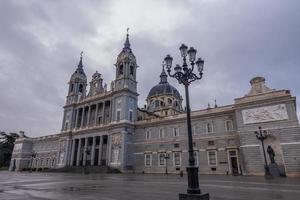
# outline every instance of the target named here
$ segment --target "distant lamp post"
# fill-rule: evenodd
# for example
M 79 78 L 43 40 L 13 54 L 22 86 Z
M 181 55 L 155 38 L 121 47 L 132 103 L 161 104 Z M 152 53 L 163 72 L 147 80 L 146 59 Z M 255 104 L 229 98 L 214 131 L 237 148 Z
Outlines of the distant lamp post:
M 179 84 L 183 84 L 185 86 L 186 106 L 187 125 L 188 139 L 189 164 L 187 167 L 188 181 L 188 185 L 187 194 L 179 194 L 179 199 L 209 199 L 209 194 L 201 194 L 201 191 L 199 187 L 198 168 L 195 164 L 193 145 L 192 133 L 190 112 L 189 92 L 188 88 L 190 84 L 194 81 L 202 79 L 204 62 L 200 57 L 196 62 L 196 55 L 197 51 L 192 47 L 188 48 L 186 45 L 182 44 L 179 49 L 180 49 L 181 55 L 183 59 L 183 63 L 181 67 L 178 63 L 174 68 L 175 73 L 171 74 L 172 63 L 173 59 L 170 55 L 167 55 L 164 60 L 167 70 L 169 76 L 174 78 L 178 80 Z M 190 64 L 190 68 L 187 63 L 187 55 L 189 58 Z M 197 67 L 197 73 L 193 72 L 195 67 Z
M 36 159 L 36 154 L 34 151 L 31 155 L 31 163 L 30 170 L 32 173 L 33 165 L 33 161 L 35 157 Z
M 266 130 L 262 130 L 262 128 L 263 127 L 259 126 L 259 130 L 257 131 L 255 131 L 256 138 L 261 141 L 262 149 L 263 149 L 263 153 L 265 165 L 264 167 L 265 171 L 265 177 L 271 177 L 271 176 L 268 165 L 266 157 L 265 149 L 264 144 L 264 140 L 268 138 L 268 136 L 269 136 L 267 131 Z
M 88 174 L 87 165 L 86 160 L 87 162 L 87 156 L 90 155 L 91 151 L 89 148 L 88 148 L 84 151 L 86 155 L 85 159 L 85 163 L 83 163 L 82 167 L 83 165 L 83 172 L 84 174 Z
M 165 154 L 164 158 L 165 160 L 165 166 L 166 166 L 165 170 L 165 174 L 168 174 L 168 167 L 167 169 L 168 162 L 167 162 L 170 157 L 169 158 L 169 154 Z

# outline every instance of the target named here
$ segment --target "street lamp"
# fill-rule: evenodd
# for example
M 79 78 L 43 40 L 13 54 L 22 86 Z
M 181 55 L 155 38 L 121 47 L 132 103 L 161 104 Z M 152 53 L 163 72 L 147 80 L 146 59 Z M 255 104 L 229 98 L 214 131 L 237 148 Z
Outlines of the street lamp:
M 30 168 L 30 172 L 32 172 L 33 164 L 34 157 L 35 159 L 36 157 L 36 153 L 34 152 L 32 152 L 31 157 L 31 163 Z
M 169 154 L 165 154 L 165 157 L 164 155 L 166 169 L 165 170 L 165 174 L 168 174 L 168 169 L 167 168 L 168 162 L 167 161 L 170 157 L 169 158 Z
M 263 151 L 264 158 L 265 164 L 264 169 L 265 167 L 265 177 L 271 177 L 271 176 L 267 162 L 265 150 L 264 144 L 264 140 L 268 138 L 268 136 L 269 136 L 267 131 L 266 130 L 262 130 L 262 128 L 263 127 L 259 126 L 259 130 L 254 132 L 256 136 L 257 139 L 261 141 L 261 143 Z
M 209 194 L 201 194 L 201 191 L 199 187 L 198 168 L 195 164 L 193 145 L 192 133 L 190 112 L 189 92 L 188 88 L 190 84 L 194 81 L 202 79 L 204 62 L 200 57 L 196 62 L 196 55 L 197 51 L 192 47 L 188 48 L 186 45 L 182 44 L 179 49 L 180 49 L 181 55 L 183 59 L 183 63 L 181 67 L 178 63 L 174 68 L 174 74 L 171 74 L 172 63 L 173 59 L 169 54 L 164 59 L 164 64 L 166 65 L 167 71 L 169 76 L 175 78 L 179 83 L 185 86 L 186 105 L 187 113 L 186 111 L 187 121 L 188 141 L 189 163 L 187 167 L 188 179 L 188 185 L 187 194 L 179 194 L 179 199 L 209 199 Z M 195 65 L 196 63 L 197 70 L 197 74 L 193 73 Z M 189 58 L 190 64 L 190 68 L 187 63 L 187 55 Z
M 87 163 L 86 162 L 88 154 L 89 156 L 91 152 L 92 151 L 88 148 L 84 150 L 85 154 L 86 154 L 85 159 L 85 164 L 83 163 L 82 167 L 83 165 L 83 172 L 84 174 L 88 174 L 88 171 L 85 169 L 87 169 L 86 165 Z

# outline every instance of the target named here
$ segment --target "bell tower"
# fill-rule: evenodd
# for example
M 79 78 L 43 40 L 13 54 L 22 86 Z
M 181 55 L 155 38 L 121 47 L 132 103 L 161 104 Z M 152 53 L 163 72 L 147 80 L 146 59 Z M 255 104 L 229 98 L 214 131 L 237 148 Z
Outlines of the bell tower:
M 68 93 L 66 105 L 70 104 L 75 103 L 80 99 L 84 97 L 85 97 L 86 94 L 87 78 L 83 69 L 82 56 L 83 52 L 81 52 L 80 60 L 76 70 L 75 71 L 72 75 L 70 80 L 68 84 L 69 84 L 69 88 Z
M 116 67 L 116 77 L 114 86 L 115 90 L 129 89 L 130 91 L 135 92 L 137 91 L 136 72 L 137 67 L 138 67 L 136 63 L 136 58 L 132 51 L 130 46 L 128 28 L 127 31 L 126 38 L 123 49 L 122 50 L 119 54 L 117 58 L 117 61 L 115 65 Z
M 66 99 L 66 103 L 64 107 L 63 119 L 62 126 L 62 131 L 67 131 L 73 128 L 74 126 L 75 121 L 74 119 L 76 114 L 75 111 L 75 104 L 80 100 L 86 96 L 86 94 L 87 78 L 83 69 L 82 56 L 83 52 L 81 52 L 80 56 L 80 60 L 78 65 L 75 71 L 72 75 L 68 84 L 69 84 L 68 94 Z
M 131 46 L 129 40 L 128 28 L 125 41 L 124 46 L 117 58 L 116 67 L 116 77 L 113 83 L 114 99 L 113 104 L 112 117 L 112 121 L 118 123 L 122 122 L 126 122 L 133 123 L 137 118 L 137 105 L 138 97 L 137 88 L 136 73 L 137 67 L 136 58 L 132 51 Z

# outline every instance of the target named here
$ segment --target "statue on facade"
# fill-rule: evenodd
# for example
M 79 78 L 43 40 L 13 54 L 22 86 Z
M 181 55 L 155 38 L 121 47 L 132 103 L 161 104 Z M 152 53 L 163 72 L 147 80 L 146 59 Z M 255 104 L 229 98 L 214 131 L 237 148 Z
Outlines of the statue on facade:
M 275 163 L 275 153 L 273 149 L 269 144 L 267 148 L 267 154 L 268 152 L 271 163 Z

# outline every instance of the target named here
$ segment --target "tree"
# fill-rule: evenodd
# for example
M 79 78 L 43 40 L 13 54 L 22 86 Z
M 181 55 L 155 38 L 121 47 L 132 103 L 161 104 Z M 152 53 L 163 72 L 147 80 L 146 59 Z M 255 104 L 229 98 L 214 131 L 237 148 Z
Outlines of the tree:
M 20 136 L 16 133 L 8 133 L 8 134 L 4 132 L 0 132 L 0 167 L 4 167 L 2 166 L 8 167 L 10 163 L 10 161 L 12 154 L 14 146 L 14 144 L 15 140 Z

